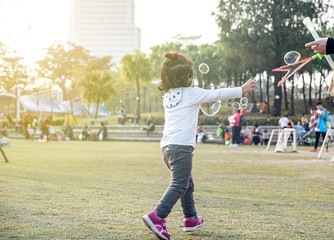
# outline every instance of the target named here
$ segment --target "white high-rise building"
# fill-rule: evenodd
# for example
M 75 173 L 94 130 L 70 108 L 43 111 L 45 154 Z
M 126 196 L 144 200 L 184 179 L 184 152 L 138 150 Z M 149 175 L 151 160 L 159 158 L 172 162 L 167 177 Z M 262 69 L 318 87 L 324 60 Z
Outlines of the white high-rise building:
M 134 0 L 70 0 L 70 31 L 69 35 L 70 41 L 78 45 L 82 46 L 91 51 L 92 55 L 101 57 L 104 56 L 112 56 L 113 60 L 118 63 L 123 56 L 127 54 L 133 54 L 136 50 L 140 50 L 140 29 L 134 25 Z

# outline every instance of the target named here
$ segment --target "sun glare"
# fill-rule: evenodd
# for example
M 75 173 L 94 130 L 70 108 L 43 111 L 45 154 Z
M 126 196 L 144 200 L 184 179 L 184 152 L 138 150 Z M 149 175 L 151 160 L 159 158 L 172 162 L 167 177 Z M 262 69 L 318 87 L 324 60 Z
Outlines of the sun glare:
M 55 41 L 67 41 L 68 37 L 68 15 L 69 5 L 68 0 L 16 0 L 2 0 L 0 8 L 0 35 L 1 41 L 11 48 L 17 51 L 20 56 L 24 57 L 26 62 L 30 62 L 38 60 L 43 57 L 42 49 L 48 47 Z

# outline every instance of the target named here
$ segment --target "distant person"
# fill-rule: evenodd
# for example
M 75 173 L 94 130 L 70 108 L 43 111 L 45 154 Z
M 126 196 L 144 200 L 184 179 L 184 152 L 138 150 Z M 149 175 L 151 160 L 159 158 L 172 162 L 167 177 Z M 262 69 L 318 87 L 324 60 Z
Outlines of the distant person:
M 122 125 L 125 124 L 126 115 L 127 113 L 125 108 L 124 105 L 121 105 L 119 110 L 118 113 L 118 124 Z
M 29 139 L 30 137 L 30 135 L 28 131 L 28 125 L 31 125 L 33 121 L 33 117 L 29 111 L 23 116 L 23 126 L 25 131 L 25 135 L 26 139 Z
M 265 101 L 262 106 L 261 108 L 261 112 L 264 114 L 268 112 L 267 111 L 268 106 L 266 101 Z
M 250 133 L 250 132 L 249 128 L 248 128 L 246 123 L 245 122 L 242 126 L 240 133 L 241 143 L 245 143 L 244 142 L 248 137 L 249 139 Z
M 248 113 L 247 112 L 244 106 L 241 106 L 240 112 L 240 116 L 242 117 L 246 117 L 244 116 Z
M 301 123 L 301 121 L 299 121 L 296 123 L 298 124 L 293 127 L 296 129 L 296 138 L 299 139 L 301 138 L 301 135 L 304 130 L 304 128 Z
M 320 134 L 321 135 L 324 142 L 327 131 L 327 128 L 326 121 L 328 113 L 327 109 L 322 106 L 322 102 L 318 102 L 316 107 L 317 109 L 316 113 L 315 126 L 315 131 L 316 137 L 314 145 L 314 148 L 310 151 L 313 152 L 317 152 L 317 148 L 319 143 L 320 138 Z M 327 152 L 328 148 L 326 145 L 326 150 Z
M 317 112 L 316 114 L 317 109 L 312 109 L 311 111 L 310 109 L 311 116 L 309 122 L 309 128 L 310 130 L 314 130 L 316 122 L 315 122 L 317 114 Z
M 290 123 L 293 128 L 295 125 L 292 118 L 290 116 L 288 119 L 288 123 Z
M 225 141 L 224 140 L 224 134 L 225 136 L 224 131 L 225 133 L 223 126 L 223 124 L 219 124 L 218 128 L 217 126 L 216 135 L 217 137 L 221 137 L 222 139 L 222 143 L 223 145 Z
M 10 147 L 11 145 L 10 139 L 4 136 L 0 133 L 0 146 L 3 147 Z
M 263 133 L 262 131 L 262 143 L 263 145 L 267 145 L 269 141 L 269 137 L 267 129 L 264 129 Z
M 89 140 L 90 138 L 90 131 L 88 126 L 87 123 L 84 123 L 82 127 L 80 135 L 79 140 Z
M 35 131 L 30 123 L 29 125 L 28 123 L 27 130 L 27 131 L 29 135 L 29 138 L 32 142 L 34 137 Z
M 239 147 L 240 145 L 240 131 L 241 129 L 239 125 L 240 121 L 240 110 L 233 110 L 234 123 L 232 125 L 232 144 L 229 146 L 235 147 Z
M 288 116 L 286 113 L 285 115 L 280 118 L 278 124 L 279 128 L 282 129 L 286 128 L 288 124 L 289 121 Z
M 147 137 L 149 137 L 150 132 L 154 131 L 155 129 L 155 120 L 154 120 L 152 115 L 150 115 L 149 114 L 148 119 L 146 123 L 146 126 L 142 129 L 146 130 L 147 134 Z
M 320 53 L 318 54 L 325 55 L 334 54 L 334 39 L 332 38 L 322 38 L 305 44 L 305 47 L 311 47 L 312 51 L 313 49 L 315 53 Z
M 254 124 L 254 125 L 251 130 L 252 141 L 252 145 L 261 145 L 261 132 L 260 132 L 258 124 Z
M 66 122 L 63 128 L 63 133 L 65 137 L 65 140 L 73 140 L 73 128 L 71 124 L 68 123 L 70 122 Z
M 105 126 L 104 122 L 101 122 L 100 124 L 100 128 L 97 134 L 97 138 L 98 136 L 99 141 L 103 141 L 107 140 L 108 135 L 108 131 L 106 126 Z
M 301 119 L 301 124 L 305 130 L 305 131 L 309 131 L 309 120 L 306 113 L 303 113 Z
M 42 135 L 41 133 L 40 139 L 50 140 L 49 139 L 49 135 L 50 133 L 49 128 L 51 125 L 52 121 L 52 117 L 50 116 L 51 117 L 46 117 L 42 120 L 41 127 Z
M 134 124 L 135 125 L 139 125 L 140 115 L 140 114 L 137 109 L 134 111 L 133 125 Z

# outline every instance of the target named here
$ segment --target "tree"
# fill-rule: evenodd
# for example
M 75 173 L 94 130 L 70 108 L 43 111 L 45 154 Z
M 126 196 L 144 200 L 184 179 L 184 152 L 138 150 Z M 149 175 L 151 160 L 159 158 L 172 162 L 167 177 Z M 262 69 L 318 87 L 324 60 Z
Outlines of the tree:
M 70 101 L 71 111 L 73 110 L 72 101 L 73 97 L 71 93 L 75 89 L 74 85 L 76 80 L 84 73 L 88 64 L 89 56 L 89 52 L 85 49 L 72 43 L 68 43 L 64 44 L 60 43 L 55 43 L 46 49 L 46 55 L 44 59 L 38 61 L 37 63 L 39 66 L 43 77 L 47 76 L 49 78 L 62 89 L 65 94 L 65 97 Z
M 266 65 L 272 69 L 281 66 L 284 53 L 290 51 L 292 46 L 304 46 L 305 42 L 311 39 L 302 23 L 304 17 L 309 16 L 318 23 L 322 14 L 327 10 L 330 3 L 326 3 L 322 1 L 300 0 L 293 1 L 287 0 L 257 0 L 243 1 L 242 4 L 237 0 L 221 0 L 219 6 L 219 13 L 215 15 L 221 31 L 220 35 L 222 42 L 228 43 L 232 50 L 234 52 L 241 56 L 242 61 L 254 60 L 261 55 L 266 55 Z M 272 115 L 277 116 L 281 116 L 281 110 L 282 88 L 276 87 L 283 74 L 279 72 L 274 72 L 275 86 L 274 92 L 275 96 L 273 107 Z M 256 63 L 248 62 L 256 68 Z M 249 56 L 247 59 L 243 56 Z
M 19 87 L 24 88 L 27 84 L 27 79 L 28 79 L 26 66 L 20 62 L 24 59 L 21 57 L 17 56 L 17 55 L 15 51 L 11 53 L 6 52 L 11 56 L 6 56 L 2 58 L 2 72 L 0 77 L 1 85 L 2 83 L 2 88 L 9 92 L 13 90 L 15 91 L 16 99 L 16 106 L 18 103 L 19 99 L 18 95 Z M 16 116 L 19 117 L 18 112 L 16 112 Z M 15 107 L 16 111 L 18 110 Z
M 152 79 L 152 72 L 150 63 L 148 59 L 145 54 L 137 50 L 135 54 L 131 55 L 129 54 L 124 56 L 121 60 L 122 67 L 121 68 L 121 74 L 123 78 L 127 81 L 131 82 L 135 82 L 137 91 L 137 107 L 139 113 L 140 111 L 140 103 L 141 99 L 140 90 L 140 83 L 141 81 L 146 82 Z
M 111 95 L 115 94 L 115 91 L 113 87 L 113 73 L 109 71 L 96 70 L 89 72 L 85 73 L 83 77 L 79 81 L 79 86 L 81 90 L 84 99 L 89 103 L 96 102 L 95 119 L 98 117 L 98 111 L 100 103 L 106 101 L 110 99 Z

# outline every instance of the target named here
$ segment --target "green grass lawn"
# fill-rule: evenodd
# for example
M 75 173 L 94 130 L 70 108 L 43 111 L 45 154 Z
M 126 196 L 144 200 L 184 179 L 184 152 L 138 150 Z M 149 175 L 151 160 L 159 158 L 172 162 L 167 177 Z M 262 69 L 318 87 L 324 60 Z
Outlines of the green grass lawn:
M 12 147 L 4 149 L 10 162 L 6 164 L 1 155 L 0 162 L 0 239 L 156 239 L 142 222 L 141 217 L 153 209 L 169 184 L 169 172 L 161 161 L 159 143 L 112 142 L 50 142 L 46 144 L 21 140 L 12 140 Z M 221 145 L 198 145 L 194 153 L 193 175 L 195 183 L 195 197 L 198 213 L 205 218 L 205 226 L 196 232 L 186 233 L 182 232 L 183 222 L 181 208 L 178 202 L 167 220 L 167 228 L 173 239 L 203 240 L 208 239 L 334 239 L 333 231 L 334 221 L 334 163 L 324 160 L 318 160 L 315 154 L 309 152 L 310 148 L 298 148 L 298 153 L 282 153 L 266 152 L 264 146 L 245 146 L 238 148 L 231 148 Z

